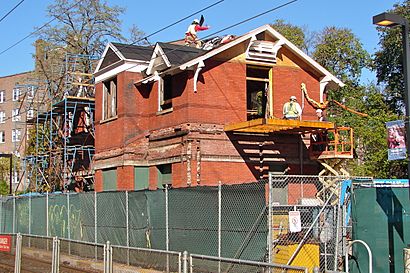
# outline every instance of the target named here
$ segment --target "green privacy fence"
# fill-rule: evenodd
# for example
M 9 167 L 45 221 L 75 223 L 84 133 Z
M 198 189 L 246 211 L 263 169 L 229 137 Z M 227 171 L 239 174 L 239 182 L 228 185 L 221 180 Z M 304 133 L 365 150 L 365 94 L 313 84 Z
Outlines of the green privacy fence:
M 117 245 L 179 251 L 232 258 L 262 261 L 266 254 L 268 229 L 265 186 L 267 181 L 240 185 L 212 187 L 202 187 L 179 189 L 168 189 L 153 191 L 81 193 L 34 195 L 0 198 L 0 233 L 20 233 L 47 236 L 56 236 L 73 240 L 101 243 L 108 241 L 112 244 Z
M 353 240 L 363 240 L 369 247 L 372 253 L 373 259 L 373 272 L 378 273 L 400 273 L 404 272 L 404 264 L 403 249 L 408 247 L 410 243 L 410 212 L 409 187 L 376 187 L 373 185 L 359 185 L 354 188 L 352 199 L 352 208 Z M 353 245 L 352 259 L 350 259 L 350 272 L 356 273 L 363 272 L 369 272 L 368 257 L 368 253 L 364 246 L 358 244 Z

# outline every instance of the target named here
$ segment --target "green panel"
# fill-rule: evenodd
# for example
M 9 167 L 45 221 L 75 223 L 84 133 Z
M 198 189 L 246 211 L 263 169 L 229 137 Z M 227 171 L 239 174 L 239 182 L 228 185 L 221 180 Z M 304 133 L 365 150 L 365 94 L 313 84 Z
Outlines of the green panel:
M 102 171 L 103 181 L 103 190 L 106 191 L 115 191 L 117 188 L 117 170 L 115 169 L 107 169 Z
M 150 248 L 151 244 L 150 231 L 151 229 L 149 225 L 149 216 L 147 208 L 147 199 L 146 192 L 142 191 L 128 193 L 129 207 L 129 232 L 130 246 L 135 247 Z
M 148 189 L 149 185 L 149 167 L 144 167 L 136 166 L 138 167 L 134 167 L 134 189 L 137 190 L 141 190 Z
M 47 234 L 47 211 L 46 196 L 42 195 L 44 196 L 35 196 L 31 197 L 31 233 L 35 235 L 42 235 L 46 236 Z
M 354 240 L 362 240 L 369 245 L 373 256 L 373 273 L 402 273 L 404 268 L 403 261 L 403 250 L 410 242 L 410 215 L 408 211 L 410 207 L 408 188 L 397 188 L 385 187 L 383 188 L 360 188 L 354 189 L 352 204 L 352 212 L 353 232 L 352 236 Z M 353 244 L 353 256 L 356 262 L 351 262 L 350 271 L 354 273 L 364 272 L 368 272 L 368 255 L 366 250 L 361 244 Z
M 105 243 L 109 240 L 112 245 L 126 245 L 127 241 L 126 210 L 126 192 L 104 192 L 97 194 L 97 243 Z

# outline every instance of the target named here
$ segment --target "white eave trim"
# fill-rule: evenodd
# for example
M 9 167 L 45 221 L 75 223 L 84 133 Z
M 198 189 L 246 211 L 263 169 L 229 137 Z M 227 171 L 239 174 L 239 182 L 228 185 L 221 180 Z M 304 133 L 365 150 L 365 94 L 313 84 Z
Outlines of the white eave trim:
M 159 62 L 158 61 L 158 58 L 161 58 L 164 64 L 169 68 L 171 67 L 171 64 L 163 50 L 159 44 L 156 44 L 155 48 L 149 63 L 147 70 L 147 74 L 150 75 L 154 73 L 155 72 L 154 67 L 155 63 Z
M 234 46 L 247 40 L 251 40 L 253 37 L 262 32 L 265 31 L 269 32 L 272 36 L 282 42 L 283 42 L 282 48 L 283 46 L 288 48 L 294 53 L 299 56 L 303 59 L 317 71 L 321 73 L 323 77 L 327 77 L 330 79 L 340 87 L 343 87 L 345 84 L 337 78 L 306 54 L 294 45 L 288 40 L 283 36 L 268 25 L 264 25 L 224 45 L 223 45 L 216 49 L 212 50 L 204 55 L 187 62 L 179 66 L 180 70 L 184 70 L 197 64 L 201 61 L 203 61 L 224 51 L 229 48 Z
M 106 56 L 107 53 L 110 48 L 111 48 L 116 55 L 121 59 L 119 60 L 125 60 L 125 58 L 119 50 L 110 42 L 109 42 L 105 48 L 101 58 L 100 59 L 94 72 L 95 73 L 97 73 L 99 71 L 103 61 Z
M 124 71 L 140 73 L 145 69 L 147 68 L 147 63 L 145 62 L 138 61 L 132 60 L 134 61 L 127 61 L 123 64 L 119 66 L 109 70 L 106 72 L 102 74 L 95 77 L 95 83 L 98 83 L 113 77 Z

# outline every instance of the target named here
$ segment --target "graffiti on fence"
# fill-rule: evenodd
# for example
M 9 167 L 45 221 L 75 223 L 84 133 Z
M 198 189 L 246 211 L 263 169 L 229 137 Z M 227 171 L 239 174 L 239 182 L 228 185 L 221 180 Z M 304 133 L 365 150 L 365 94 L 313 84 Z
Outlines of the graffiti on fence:
M 49 229 L 50 235 L 54 236 L 58 236 L 66 238 L 70 235 L 70 238 L 83 239 L 82 225 L 81 220 L 81 210 L 76 208 L 74 205 L 70 205 L 70 211 L 68 217 L 68 211 L 66 205 L 51 205 L 48 210 L 49 218 Z M 70 234 L 67 233 L 70 232 Z
M 29 228 L 30 214 L 29 207 L 29 203 L 27 202 L 18 202 L 16 205 L 16 219 L 17 227 L 16 231 L 25 233 L 26 232 L 28 233 Z

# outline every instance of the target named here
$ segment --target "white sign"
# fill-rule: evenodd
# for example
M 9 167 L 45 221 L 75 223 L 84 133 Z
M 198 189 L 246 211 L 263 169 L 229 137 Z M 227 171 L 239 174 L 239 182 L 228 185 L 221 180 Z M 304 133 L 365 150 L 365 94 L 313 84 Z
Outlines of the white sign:
M 300 212 L 298 211 L 289 211 L 289 222 L 290 232 L 294 233 L 295 232 L 299 232 L 302 230 L 301 227 L 301 223 Z

